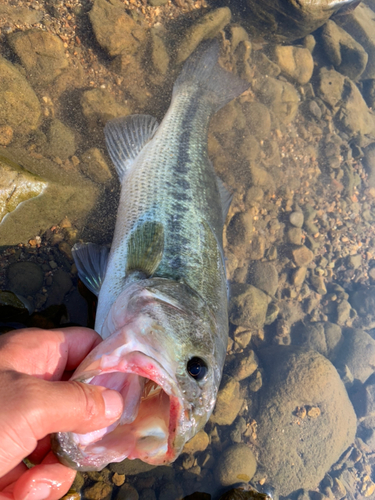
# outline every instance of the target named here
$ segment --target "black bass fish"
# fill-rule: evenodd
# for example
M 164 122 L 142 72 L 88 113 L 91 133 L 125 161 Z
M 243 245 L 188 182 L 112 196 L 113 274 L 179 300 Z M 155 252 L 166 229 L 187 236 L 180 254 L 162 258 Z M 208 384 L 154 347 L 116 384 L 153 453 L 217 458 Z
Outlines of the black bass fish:
M 125 409 L 121 418 L 108 428 L 86 434 L 60 433 L 55 436 L 55 450 L 63 463 L 80 470 L 100 470 L 109 463 L 138 458 L 150 464 L 168 464 L 178 457 L 185 443 L 205 425 L 214 407 L 225 359 L 228 335 L 227 288 L 222 239 L 222 231 L 231 198 L 216 175 L 208 157 L 207 140 L 210 119 L 216 111 L 248 88 L 249 84 L 218 65 L 219 45 L 216 40 L 202 45 L 187 61 L 173 88 L 172 102 L 160 126 L 153 117 L 145 115 L 128 116 L 110 121 L 104 129 L 108 151 L 119 175 L 122 186 L 114 236 L 110 251 L 92 244 L 76 244 L 73 251 L 80 278 L 99 297 L 95 328 L 105 340 L 92 351 L 75 372 L 72 379 L 117 390 L 124 397 Z

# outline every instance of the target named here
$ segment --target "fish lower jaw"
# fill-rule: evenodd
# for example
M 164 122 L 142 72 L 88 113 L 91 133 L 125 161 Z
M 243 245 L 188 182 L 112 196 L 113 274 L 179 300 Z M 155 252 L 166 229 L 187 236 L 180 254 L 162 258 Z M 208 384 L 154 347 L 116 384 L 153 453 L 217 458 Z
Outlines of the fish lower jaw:
M 142 353 L 136 352 L 128 355 L 116 366 L 94 376 L 88 383 L 116 390 L 121 393 L 124 399 L 124 410 L 120 419 L 109 427 L 85 434 L 57 434 L 55 450 L 61 461 L 67 465 L 78 470 L 102 470 L 108 463 L 121 461 L 126 458 L 133 459 L 138 458 L 147 463 L 154 465 L 161 465 L 173 462 L 177 457 L 180 451 L 174 447 L 174 441 L 184 415 L 182 399 L 172 393 L 170 382 L 158 363 Z

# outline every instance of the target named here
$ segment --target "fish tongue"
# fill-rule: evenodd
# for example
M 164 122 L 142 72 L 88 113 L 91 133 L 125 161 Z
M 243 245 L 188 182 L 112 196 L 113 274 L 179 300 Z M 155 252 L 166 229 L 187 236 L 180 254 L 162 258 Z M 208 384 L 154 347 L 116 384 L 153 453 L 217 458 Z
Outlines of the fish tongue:
M 91 384 L 103 386 L 120 392 L 124 400 L 124 410 L 120 419 L 115 425 L 121 424 L 120 425 L 132 423 L 136 419 L 145 383 L 145 379 L 144 378 L 132 373 L 114 372 L 115 373 L 110 373 L 99 375 L 93 378 Z

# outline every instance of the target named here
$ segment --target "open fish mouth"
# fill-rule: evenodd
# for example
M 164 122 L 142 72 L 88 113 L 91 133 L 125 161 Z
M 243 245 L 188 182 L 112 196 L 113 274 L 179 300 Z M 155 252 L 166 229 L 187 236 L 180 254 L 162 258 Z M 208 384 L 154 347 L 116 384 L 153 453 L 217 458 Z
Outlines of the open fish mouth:
M 181 450 L 176 448 L 174 441 L 184 415 L 183 400 L 171 378 L 157 361 L 138 350 L 122 356 L 116 362 L 116 366 L 104 368 L 89 378 L 84 378 L 84 373 L 75 379 L 88 383 L 116 390 L 121 393 L 124 399 L 124 410 L 120 419 L 109 427 L 85 434 L 67 433 L 55 434 L 54 443 L 55 452 L 63 463 L 78 470 L 100 470 L 109 463 L 122 461 L 126 458 L 133 459 L 138 458 L 150 464 L 160 465 L 172 462 L 176 459 Z M 101 357 L 100 365 L 111 364 L 111 354 Z

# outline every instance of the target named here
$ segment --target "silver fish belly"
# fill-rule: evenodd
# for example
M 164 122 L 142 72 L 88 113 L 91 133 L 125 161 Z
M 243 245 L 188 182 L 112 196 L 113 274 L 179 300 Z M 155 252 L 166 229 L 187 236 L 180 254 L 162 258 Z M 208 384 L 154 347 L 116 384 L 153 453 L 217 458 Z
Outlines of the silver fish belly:
M 187 61 L 174 86 L 171 105 L 160 125 L 149 115 L 136 115 L 117 119 L 108 123 L 105 128 L 107 147 L 120 178 L 122 186 L 114 236 L 110 252 L 93 244 L 76 245 L 73 251 L 80 277 L 91 290 L 99 296 L 95 328 L 105 340 L 92 351 L 75 372 L 73 379 L 118 390 L 126 400 L 124 413 L 117 423 L 106 429 L 83 435 L 59 433 L 55 438 L 55 451 L 64 463 L 81 470 L 97 470 L 112 462 L 137 458 L 155 465 L 169 463 L 176 459 L 184 446 L 206 423 L 214 407 L 224 364 L 228 335 L 227 290 L 222 243 L 222 229 L 231 198 L 216 175 L 208 158 L 207 139 L 210 118 L 219 109 L 248 88 L 248 84 L 220 67 L 218 61 L 219 45 L 215 40 L 202 45 Z

